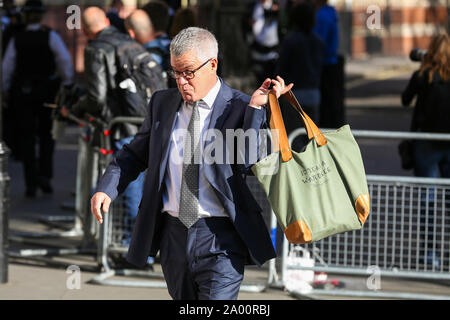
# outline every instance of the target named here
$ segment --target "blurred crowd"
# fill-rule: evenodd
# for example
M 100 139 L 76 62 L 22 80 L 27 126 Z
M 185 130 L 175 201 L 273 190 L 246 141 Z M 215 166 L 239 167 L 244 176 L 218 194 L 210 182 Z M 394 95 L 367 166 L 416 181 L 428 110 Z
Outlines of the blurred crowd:
M 40 0 L 27 0 L 22 7 L 15 6 L 14 0 L 5 0 L 2 18 L 2 42 L 3 67 L 2 88 L 3 110 L 3 137 L 12 152 L 12 159 L 23 161 L 25 176 L 26 196 L 33 198 L 39 188 L 45 193 L 52 193 L 52 178 L 54 139 L 51 133 L 55 112 L 51 107 L 60 96 L 70 97 L 70 105 L 60 106 L 60 114 L 67 116 L 69 112 L 80 117 L 87 113 L 94 114 L 108 121 L 111 117 L 124 114 L 117 105 L 118 100 L 108 90 L 119 88 L 138 92 L 148 101 L 153 90 L 176 86 L 175 80 L 168 76 L 170 69 L 170 57 L 169 48 L 171 40 L 179 31 L 187 27 L 199 25 L 197 7 L 181 7 L 181 1 L 151 0 L 143 6 L 126 14 L 121 0 L 112 0 L 107 8 L 97 8 L 104 13 L 84 14 L 87 8 L 83 8 L 82 29 L 89 41 L 85 50 L 83 79 L 81 84 L 75 84 L 75 75 L 71 57 L 64 42 L 58 32 L 41 23 L 46 9 Z M 281 76 L 288 83 L 294 83 L 293 92 L 306 112 L 321 128 L 337 128 L 345 123 L 344 92 L 344 58 L 338 53 L 339 41 L 339 19 L 336 10 L 325 0 L 249 0 L 242 21 L 242 36 L 249 48 L 250 67 L 258 83 L 269 77 Z M 99 54 L 107 41 L 137 44 L 150 55 L 154 64 L 153 70 L 147 72 L 148 84 L 141 85 L 139 80 L 132 84 L 127 78 L 119 79 L 120 72 L 113 67 L 118 59 L 102 61 Z M 425 95 L 416 88 L 427 83 L 424 78 L 432 79 L 431 83 L 438 81 L 443 87 L 439 91 L 441 96 L 431 101 L 445 101 L 448 93 L 448 50 L 442 47 L 439 51 L 440 58 L 429 57 L 409 85 L 403 97 L 404 104 L 409 104 L 414 94 Z M 301 119 L 285 100 L 280 100 L 283 115 L 288 134 L 297 128 L 302 127 Z M 136 128 L 120 128 L 118 139 L 129 138 L 136 132 Z M 446 129 L 449 122 L 445 107 L 437 111 Z M 417 124 L 424 116 L 418 115 L 421 108 L 416 105 L 415 122 L 411 129 L 417 131 Z M 430 131 L 437 127 L 428 125 L 419 130 Z M 414 148 L 424 148 L 429 146 L 416 144 Z M 449 46 L 445 36 L 442 46 Z M 416 163 L 425 162 L 416 157 Z M 298 150 L 302 144 L 292 146 Z M 438 73 L 440 80 L 434 80 Z M 221 75 L 219 56 L 219 76 Z
M 3 127 L 4 139 L 12 152 L 12 159 L 23 161 L 27 197 L 34 198 L 39 189 L 46 193 L 52 193 L 52 187 L 54 138 L 51 133 L 55 111 L 50 107 L 62 96 L 70 96 L 71 106 L 62 106 L 61 114 L 66 116 L 69 112 L 81 118 L 85 113 L 95 114 L 107 121 L 113 116 L 125 115 L 116 104 L 119 100 L 107 92 L 111 89 L 125 86 L 130 90 L 130 82 L 119 78 L 110 70 L 117 61 L 100 62 L 98 54 L 105 41 L 122 42 L 131 41 L 140 45 L 150 54 L 157 66 L 151 70 L 154 79 L 164 79 L 165 87 L 149 83 L 147 91 L 167 87 L 176 87 L 175 80 L 167 76 L 170 66 L 169 44 L 172 39 L 182 28 L 199 25 L 196 7 L 181 7 L 181 1 L 167 1 L 153 0 L 125 15 L 122 0 L 112 0 L 108 8 L 100 8 L 107 18 L 103 22 L 103 14 L 84 14 L 81 19 L 83 32 L 89 40 L 84 55 L 84 70 L 82 83 L 75 86 L 74 66 L 66 45 L 58 33 L 42 23 L 46 8 L 40 0 L 27 0 L 22 7 L 16 6 L 13 0 L 5 0 L 2 21 L 3 86 L 4 116 Z M 342 59 L 338 55 L 338 17 L 334 8 L 328 5 L 326 0 L 304 1 L 293 1 L 257 0 L 248 3 L 242 22 L 242 35 L 248 44 L 252 70 L 258 83 L 269 77 L 282 76 L 286 81 L 295 83 L 294 93 L 312 119 L 323 127 L 337 127 L 343 124 L 343 72 Z M 299 117 L 289 115 L 292 110 L 281 101 L 288 133 L 301 125 Z M 137 129 L 128 127 L 117 130 L 119 138 L 131 138 Z M 80 93 L 79 86 L 84 88 L 84 95 Z M 20 125 L 14 125 L 20 117 Z M 74 93 L 80 96 L 74 98 Z
M 305 111 L 318 126 L 325 128 L 337 128 L 345 124 L 344 95 L 344 57 L 338 53 L 339 43 L 339 19 L 336 9 L 329 5 L 327 0 L 306 0 L 282 1 L 262 0 L 249 4 L 244 31 L 250 50 L 250 59 L 253 72 L 258 82 L 262 81 L 265 77 L 279 75 L 289 83 L 294 83 L 293 92 Z M 303 126 L 301 118 L 285 99 L 281 99 L 280 103 L 288 135 L 294 130 Z M 296 139 L 291 147 L 298 152 L 306 142 Z
M 104 102 L 100 91 L 107 88 L 91 86 L 94 78 L 89 76 L 97 72 L 95 62 L 89 59 L 89 45 L 85 52 L 85 71 L 81 83 L 75 83 L 75 74 L 72 60 L 66 45 L 58 32 L 41 23 L 47 10 L 41 0 L 28 0 L 21 6 L 17 6 L 14 0 L 6 0 L 3 7 L 2 24 L 2 61 L 3 137 L 11 151 L 11 159 L 23 162 L 26 190 L 25 195 L 33 199 L 39 189 L 44 193 L 53 193 L 52 187 L 54 139 L 52 132 L 53 121 L 57 116 L 54 109 L 58 97 L 65 96 L 75 108 L 71 111 L 76 112 L 77 106 L 81 111 L 77 113 L 80 117 L 84 108 L 91 111 Z M 159 73 L 166 71 L 170 65 L 169 46 L 171 38 L 180 30 L 188 26 L 197 25 L 196 12 L 191 8 L 180 8 L 180 1 L 152 1 L 140 10 L 134 11 L 126 17 L 123 16 L 124 6 L 121 0 L 113 0 L 108 8 L 102 8 L 108 20 L 108 28 L 116 34 L 120 33 L 125 40 L 131 39 L 146 49 L 160 67 Z M 91 20 L 84 18 L 82 29 L 90 42 L 96 39 L 100 30 L 96 30 L 98 16 L 93 16 Z M 100 106 L 96 115 L 105 116 Z M 79 87 L 87 88 L 88 94 L 83 94 Z M 165 77 L 170 86 L 174 86 L 174 82 Z M 111 81 L 117 81 L 113 75 Z M 156 73 L 155 77 L 162 76 Z M 72 96 L 67 95 L 72 91 Z M 110 84 L 114 87 L 118 84 Z

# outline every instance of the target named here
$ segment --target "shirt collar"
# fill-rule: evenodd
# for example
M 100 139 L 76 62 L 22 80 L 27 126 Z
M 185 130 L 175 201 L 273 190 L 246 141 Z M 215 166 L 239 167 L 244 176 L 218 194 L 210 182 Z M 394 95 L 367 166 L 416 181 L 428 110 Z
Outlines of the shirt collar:
M 202 100 L 206 103 L 206 106 L 210 109 L 211 109 L 216 98 L 220 90 L 221 84 L 221 82 L 218 77 L 216 83 L 214 86 Z

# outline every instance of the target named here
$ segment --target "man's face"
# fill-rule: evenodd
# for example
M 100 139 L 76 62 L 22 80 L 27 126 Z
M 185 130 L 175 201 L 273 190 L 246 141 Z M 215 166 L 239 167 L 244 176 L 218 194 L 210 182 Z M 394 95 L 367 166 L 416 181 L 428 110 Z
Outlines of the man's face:
M 191 79 L 187 79 L 182 75 L 176 80 L 179 91 L 185 101 L 190 102 L 197 101 L 205 97 L 206 95 L 216 83 L 217 79 L 217 58 L 212 58 L 203 66 L 194 73 L 194 77 Z M 173 70 L 178 72 L 189 71 L 193 71 L 202 65 L 207 61 L 200 61 L 194 51 L 191 50 L 178 57 L 171 56 L 171 65 Z

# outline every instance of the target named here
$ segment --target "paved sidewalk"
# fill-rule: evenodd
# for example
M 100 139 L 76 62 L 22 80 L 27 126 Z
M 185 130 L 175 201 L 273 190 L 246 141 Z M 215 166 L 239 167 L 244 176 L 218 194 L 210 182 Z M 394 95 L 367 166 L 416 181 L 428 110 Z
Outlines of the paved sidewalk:
M 409 59 L 409 57 L 403 56 L 375 56 L 362 59 L 346 59 L 345 70 L 347 79 L 349 80 L 360 77 L 375 80 L 381 80 L 393 77 L 401 76 L 410 78 L 411 72 L 419 68 L 420 64 Z
M 400 56 L 394 57 L 380 57 L 356 60 L 349 59 L 345 64 L 346 80 L 345 88 L 346 86 L 345 106 L 348 108 L 366 108 L 370 107 L 375 108 L 401 108 L 401 94 L 405 88 L 413 72 L 419 68 L 420 64 L 412 61 L 407 57 Z
M 53 267 L 24 264 L 14 262 L 10 265 L 9 272 L 9 283 L 0 286 L 0 300 L 89 300 L 101 299 L 102 300 L 171 300 L 166 288 L 145 288 L 121 286 L 98 285 L 89 282 L 97 275 L 97 273 L 86 271 L 80 271 L 79 273 L 69 272 L 64 268 L 57 268 Z M 278 289 L 268 289 L 260 293 L 241 292 L 238 299 L 247 300 L 295 300 L 289 294 Z M 265 273 L 258 271 L 250 271 L 246 277 L 255 279 L 264 284 L 264 277 Z M 143 281 L 149 281 L 145 278 L 120 277 L 113 277 L 112 280 Z M 79 259 L 74 261 L 74 263 L 79 262 L 87 263 Z M 159 265 L 156 265 L 156 272 L 160 271 Z M 75 277 L 80 274 L 80 281 Z

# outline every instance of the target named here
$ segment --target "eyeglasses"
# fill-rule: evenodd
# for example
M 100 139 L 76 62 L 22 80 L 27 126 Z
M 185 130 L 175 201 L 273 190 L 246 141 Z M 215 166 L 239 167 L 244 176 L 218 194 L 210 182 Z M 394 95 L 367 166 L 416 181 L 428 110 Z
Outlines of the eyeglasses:
M 187 80 L 193 79 L 195 75 L 195 71 L 196 72 L 204 66 L 210 61 L 213 59 L 211 58 L 194 70 L 188 70 L 180 72 L 172 69 L 168 70 L 168 75 L 175 79 L 179 79 L 182 76 Z

